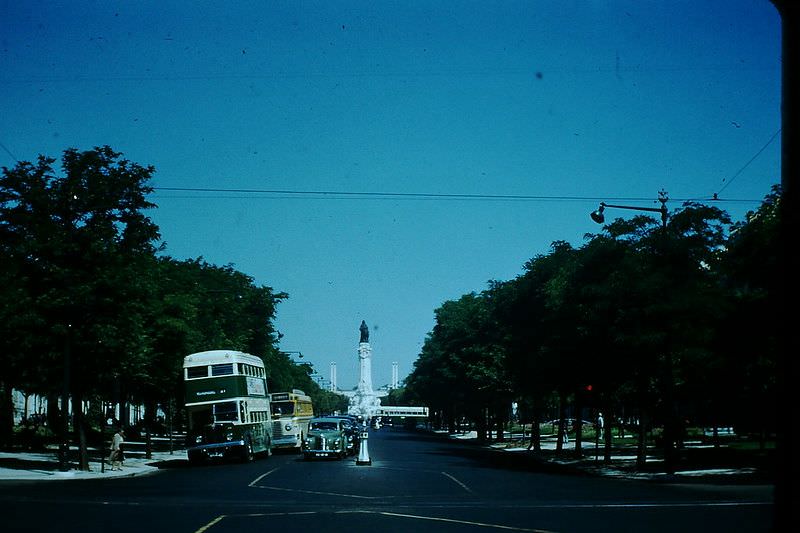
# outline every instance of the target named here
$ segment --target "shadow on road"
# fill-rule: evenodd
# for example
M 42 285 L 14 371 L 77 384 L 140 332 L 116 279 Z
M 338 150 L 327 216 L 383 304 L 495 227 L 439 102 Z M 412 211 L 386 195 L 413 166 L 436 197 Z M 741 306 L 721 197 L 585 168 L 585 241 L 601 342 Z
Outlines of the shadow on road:
M 0 468 L 4 468 L 24 470 L 33 470 L 54 471 L 59 469 L 59 464 L 57 460 L 47 461 L 49 460 L 38 460 L 15 458 L 0 458 Z
M 476 467 L 551 474 L 585 476 L 610 475 L 614 477 L 656 481 L 675 482 L 674 477 L 664 475 L 663 460 L 649 460 L 643 467 L 637 467 L 634 460 L 617 460 L 607 464 L 595 459 L 593 448 L 587 447 L 582 458 L 576 457 L 572 449 L 560 453 L 554 450 L 542 450 L 536 453 L 523 450 L 509 451 L 491 448 L 471 440 L 453 440 L 444 435 L 428 434 L 418 434 L 418 440 L 441 440 L 443 445 L 425 453 L 438 456 L 458 457 Z M 683 473 L 680 477 L 681 483 L 730 484 L 769 484 L 773 482 L 774 464 L 771 455 L 761 455 L 728 449 L 682 449 L 679 467 Z M 636 455 L 630 450 L 614 450 L 613 455 Z

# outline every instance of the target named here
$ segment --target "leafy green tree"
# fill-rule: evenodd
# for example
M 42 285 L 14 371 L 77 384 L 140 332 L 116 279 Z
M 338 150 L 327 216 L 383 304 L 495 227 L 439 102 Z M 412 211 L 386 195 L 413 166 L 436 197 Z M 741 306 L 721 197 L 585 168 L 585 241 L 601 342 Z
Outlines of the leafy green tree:
M 441 422 L 452 428 L 459 417 L 465 416 L 476 423 L 479 439 L 487 439 L 491 424 L 501 427 L 507 417 L 506 410 L 510 409 L 511 393 L 506 374 L 505 353 L 500 326 L 495 320 L 491 309 L 498 287 L 491 287 L 482 294 L 473 293 L 465 295 L 454 301 L 448 301 L 435 311 L 436 324 L 426 340 L 419 358 L 407 382 L 408 389 L 440 414 Z
M 782 189 L 776 185 L 756 211 L 748 213 L 747 220 L 734 225 L 725 252 L 721 255 L 724 284 L 730 299 L 729 311 L 719 329 L 717 340 L 718 358 L 716 362 L 716 401 L 712 405 L 715 427 L 721 423 L 734 423 L 738 431 L 758 433 L 762 447 L 768 434 L 777 431 L 778 423 L 775 413 L 778 400 L 777 387 L 780 331 L 775 325 L 781 323 L 781 314 L 787 311 L 782 308 L 780 297 L 785 288 L 782 284 L 780 231 Z
M 33 375 L 22 383 L 30 390 L 51 394 L 62 388 L 64 397 L 71 396 L 74 405 L 80 405 L 132 361 L 141 357 L 141 317 L 135 304 L 142 289 L 138 268 L 142 261 L 153 254 L 159 236 L 157 227 L 143 213 L 154 206 L 145 199 L 151 189 L 147 184 L 154 170 L 129 161 L 107 146 L 85 151 L 66 149 L 61 160 L 61 175 L 54 171 L 52 158 L 40 157 L 36 163 L 21 162 L 13 169 L 4 168 L 0 182 L 0 228 L 3 246 L 12 265 L 7 272 L 19 271 L 27 274 L 12 282 L 14 289 L 30 304 L 28 327 L 17 334 L 36 340 L 25 347 L 24 360 Z M 75 409 L 74 427 L 78 430 L 82 469 L 87 467 L 85 428 L 81 409 Z M 51 326 L 42 330 L 35 327 L 42 324 Z
M 688 389 L 685 384 L 695 376 L 685 371 L 708 356 L 712 348 L 713 332 L 718 323 L 723 300 L 715 274 L 725 236 L 725 229 L 730 222 L 728 215 L 716 208 L 693 204 L 688 204 L 670 217 L 667 226 L 660 228 L 655 220 L 642 216 L 616 221 L 606 227 L 607 235 L 613 239 L 627 243 L 625 254 L 616 262 L 620 275 L 615 277 L 625 283 L 614 283 L 613 269 L 608 273 L 609 284 L 603 289 L 603 280 L 599 279 L 600 292 L 594 302 L 602 305 L 610 312 L 607 331 L 613 335 L 606 344 L 624 356 L 624 364 L 615 366 L 617 371 L 628 368 L 633 372 L 627 375 L 636 382 L 641 410 L 639 462 L 644 458 L 644 431 L 648 417 L 647 406 L 654 400 L 659 402 L 657 412 L 664 427 L 663 441 L 667 470 L 674 469 L 676 458 L 673 445 L 680 440 L 680 426 L 685 417 L 685 409 L 681 404 Z M 618 382 L 613 386 L 618 389 L 625 384 Z M 600 372 L 608 377 L 614 374 Z
M 524 265 L 525 273 L 504 285 L 503 303 L 494 309 L 498 322 L 505 324 L 506 335 L 504 341 L 508 351 L 509 372 L 513 388 L 529 407 L 532 424 L 531 447 L 539 451 L 540 445 L 538 429 L 552 392 L 559 392 L 562 398 L 566 396 L 568 383 L 572 376 L 572 370 L 569 363 L 574 346 L 574 330 L 559 297 L 562 292 L 566 272 L 574 262 L 575 250 L 567 242 L 557 241 L 552 244 L 550 254 L 536 256 Z M 559 447 L 565 430 L 564 424 L 559 424 Z
M 431 332 L 427 336 L 418 358 L 415 362 L 412 372 L 407 379 L 407 389 L 410 397 L 415 399 L 421 403 L 429 406 L 431 418 L 436 428 L 445 427 L 455 430 L 457 421 L 463 416 L 464 391 L 458 386 L 456 370 L 449 363 L 440 336 Z
M 201 259 L 181 261 L 166 257 L 151 260 L 148 271 L 149 289 L 147 297 L 142 300 L 145 310 L 145 341 L 146 358 L 135 368 L 129 368 L 120 378 L 125 384 L 125 396 L 118 401 L 130 399 L 145 402 L 148 422 L 158 406 L 182 405 L 182 363 L 185 356 L 191 353 L 214 349 L 232 349 L 246 352 L 264 358 L 268 370 L 271 390 L 293 383 L 292 376 L 299 381 L 304 372 L 293 368 L 292 362 L 278 352 L 277 346 L 278 336 L 273 324 L 279 302 L 288 296 L 283 293 L 277 293 L 270 287 L 256 286 L 253 279 L 230 266 L 220 267 L 209 264 Z

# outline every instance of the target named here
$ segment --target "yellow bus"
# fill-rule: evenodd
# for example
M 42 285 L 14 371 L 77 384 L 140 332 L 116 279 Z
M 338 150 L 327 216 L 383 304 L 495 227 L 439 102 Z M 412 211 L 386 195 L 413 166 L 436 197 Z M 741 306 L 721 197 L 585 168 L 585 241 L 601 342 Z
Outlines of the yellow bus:
M 308 431 L 309 422 L 314 416 L 311 398 L 298 388 L 288 392 L 270 393 L 270 402 L 273 425 L 273 446 L 277 448 L 292 448 L 300 450 L 303 437 Z

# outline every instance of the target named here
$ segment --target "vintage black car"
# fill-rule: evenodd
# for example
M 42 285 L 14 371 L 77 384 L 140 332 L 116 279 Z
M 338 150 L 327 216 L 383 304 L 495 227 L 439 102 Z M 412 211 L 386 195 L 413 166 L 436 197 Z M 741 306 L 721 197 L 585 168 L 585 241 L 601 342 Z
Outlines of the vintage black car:
M 357 418 L 351 415 L 337 415 L 329 417 L 339 419 L 343 421 L 347 439 L 347 453 L 352 455 L 358 452 L 362 427 Z
M 319 457 L 327 457 L 344 458 L 348 453 L 348 440 L 345 429 L 346 424 L 344 420 L 340 418 L 326 417 L 313 418 L 310 422 L 308 432 L 305 436 L 302 443 L 302 452 L 305 459 L 309 459 Z

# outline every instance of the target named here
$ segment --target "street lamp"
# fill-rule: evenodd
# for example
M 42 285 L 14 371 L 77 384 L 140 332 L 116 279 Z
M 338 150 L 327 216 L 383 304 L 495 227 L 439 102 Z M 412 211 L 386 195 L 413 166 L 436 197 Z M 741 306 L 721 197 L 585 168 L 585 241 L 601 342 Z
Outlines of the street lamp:
M 284 355 L 288 356 L 291 358 L 292 355 L 296 354 L 298 359 L 303 359 L 304 357 L 301 351 L 281 351 L 280 353 Z
M 613 208 L 633 210 L 652 212 L 656 212 L 660 213 L 663 227 L 666 227 L 668 216 L 668 212 L 666 205 L 668 198 L 666 191 L 662 190 L 658 193 L 659 197 L 658 200 L 661 204 L 659 208 L 630 206 L 607 204 L 605 202 L 601 202 L 598 209 L 590 213 L 591 220 L 601 225 L 605 221 L 604 212 L 605 208 Z
M 667 412 L 664 423 L 665 442 L 664 455 L 666 471 L 670 474 L 674 473 L 675 460 L 674 429 L 674 415 L 675 417 L 673 394 L 673 362 L 668 346 L 664 352 L 664 374 L 663 381 L 665 401 Z M 591 220 L 601 225 L 605 220 L 604 213 L 605 208 L 613 208 L 652 212 L 657 212 L 661 214 L 662 227 L 665 238 L 668 218 L 668 212 L 666 205 L 668 198 L 667 192 L 662 189 L 658 194 L 658 200 L 661 205 L 657 208 L 606 204 L 605 202 L 601 202 L 597 210 L 590 213 Z

